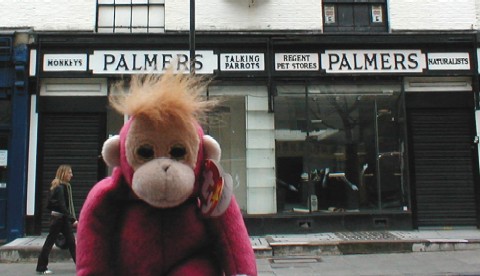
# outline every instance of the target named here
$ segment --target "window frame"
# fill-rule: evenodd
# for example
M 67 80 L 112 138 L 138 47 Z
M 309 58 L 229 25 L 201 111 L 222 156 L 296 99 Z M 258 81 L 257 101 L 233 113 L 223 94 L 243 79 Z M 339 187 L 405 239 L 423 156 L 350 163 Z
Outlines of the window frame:
M 95 32 L 106 33 L 161 33 L 165 32 L 165 0 L 96 0 L 96 13 Z M 125 8 L 130 9 L 129 22 L 128 26 L 119 26 L 116 17 L 119 8 Z M 159 8 L 163 8 L 163 24 L 159 25 L 151 25 L 153 16 L 151 16 L 152 8 Z M 145 26 L 134 23 L 134 16 L 135 10 L 140 10 L 140 8 L 146 8 L 147 17 Z M 102 9 L 108 10 L 112 14 L 112 18 L 107 18 L 111 20 L 111 24 L 100 25 L 100 19 L 102 15 Z
M 323 32 L 327 33 L 361 32 L 368 32 L 375 33 L 388 31 L 387 0 L 324 0 L 322 3 Z M 357 15 L 360 7 L 364 8 L 366 5 L 368 8 L 368 26 L 357 26 L 355 23 L 355 15 Z M 339 7 L 346 8 L 351 8 L 352 12 L 352 25 L 350 26 L 340 22 L 341 17 L 339 13 Z M 334 12 L 335 22 L 327 24 L 325 8 L 327 6 L 333 6 Z M 374 22 L 373 13 L 373 8 L 376 6 L 381 6 L 382 10 L 381 12 L 382 22 Z

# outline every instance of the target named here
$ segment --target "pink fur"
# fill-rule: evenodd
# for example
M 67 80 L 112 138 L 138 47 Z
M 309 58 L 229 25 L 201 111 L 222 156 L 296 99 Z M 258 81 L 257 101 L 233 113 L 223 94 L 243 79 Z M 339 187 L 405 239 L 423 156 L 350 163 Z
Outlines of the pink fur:
M 134 170 L 126 157 L 132 152 L 127 141 L 132 124 L 137 117 L 133 115 L 120 132 L 120 142 L 111 145 L 118 145 L 119 149 L 111 148 L 107 151 L 112 164 L 120 163 L 113 171 L 113 175 L 97 183 L 91 190 L 81 211 L 77 237 L 77 275 L 170 275 L 208 275 L 257 275 L 255 257 L 241 212 L 233 195 L 226 211 L 218 217 L 205 217 L 201 215 L 199 198 L 205 158 L 220 159 L 221 152 L 218 144 L 212 137 L 204 139 L 203 129 L 196 122 L 190 125 L 196 128 L 198 148 L 194 161 L 194 168 L 187 164 L 183 167 L 194 171 L 194 185 L 189 197 L 181 204 L 166 208 L 156 208 L 141 199 L 142 195 L 135 194 L 132 189 L 132 185 L 135 173 L 139 170 L 148 181 L 155 181 L 147 173 L 156 170 L 151 168 L 143 169 L 144 163 L 138 163 Z M 174 129 L 165 129 L 153 138 L 154 143 L 161 141 Z M 168 87 L 186 87 L 172 84 Z M 149 189 L 155 189 L 153 184 Z M 146 182 L 141 178 L 140 183 Z M 112 156 L 118 152 L 119 156 Z

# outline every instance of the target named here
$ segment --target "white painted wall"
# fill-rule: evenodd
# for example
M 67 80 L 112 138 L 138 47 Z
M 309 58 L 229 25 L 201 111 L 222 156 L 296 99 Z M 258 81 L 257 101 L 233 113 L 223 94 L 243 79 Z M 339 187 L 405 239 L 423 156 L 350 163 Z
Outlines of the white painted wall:
M 32 28 L 36 31 L 93 31 L 95 27 L 96 0 L 77 0 L 73 1 L 69 0 L 0 0 L 0 28 Z
M 321 10 L 321 1 L 317 0 L 196 0 L 196 30 L 209 30 L 213 31 L 222 30 L 321 30 L 322 23 Z M 96 15 L 96 0 L 79 0 L 75 1 L 63 0 L 1 0 L 0 19 L 0 28 L 32 28 L 37 31 L 94 31 Z M 166 10 L 166 31 L 184 31 L 189 30 L 189 0 L 166 0 L 165 6 Z
M 196 30 L 222 31 L 227 30 L 322 30 L 322 17 L 321 0 L 196 0 Z M 170 1 L 166 0 L 166 30 L 170 31 L 189 30 L 189 0 L 182 0 Z
M 471 30 L 478 29 L 476 3 L 480 5 L 479 0 L 388 0 L 389 5 L 390 27 L 392 32 L 399 31 L 410 30 L 414 31 L 431 30 L 437 31 L 442 30 L 452 31 L 453 30 Z
M 196 29 L 214 31 L 265 30 L 299 30 L 322 31 L 322 0 L 196 0 Z M 32 28 L 37 31 L 94 31 L 96 15 L 96 0 L 0 0 L 0 28 Z M 388 0 L 390 29 L 394 32 L 398 31 L 459 30 L 471 30 L 480 29 L 480 0 Z M 166 0 L 165 7 L 166 13 L 165 26 L 167 31 L 187 31 L 189 27 L 189 0 Z
M 475 0 L 475 4 L 476 10 L 475 8 L 476 16 L 476 25 L 475 29 L 477 30 L 480 29 L 480 0 Z

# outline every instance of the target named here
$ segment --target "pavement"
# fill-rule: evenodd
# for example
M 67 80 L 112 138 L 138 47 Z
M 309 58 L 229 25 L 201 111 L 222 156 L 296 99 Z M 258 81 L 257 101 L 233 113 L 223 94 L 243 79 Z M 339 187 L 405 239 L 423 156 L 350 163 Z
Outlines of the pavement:
M 369 254 L 335 255 L 316 257 L 286 257 L 256 258 L 258 276 L 356 276 L 480 276 L 480 260 L 479 256 L 480 250 L 465 250 L 463 251 L 449 251 L 427 252 L 380 254 Z M 0 263 L 0 276 L 16 276 L 35 275 L 35 269 L 36 263 L 28 262 Z M 55 275 L 64 276 L 76 276 L 76 267 L 72 260 L 57 262 L 50 262 L 49 267 Z
M 293 256 L 311 256 L 334 255 L 391 253 L 424 252 L 469 250 L 480 250 L 480 229 L 453 229 L 451 230 L 422 230 L 400 231 L 370 231 L 348 232 L 333 232 L 285 235 L 275 235 L 251 236 L 250 239 L 257 258 L 265 258 Z M 29 236 L 17 239 L 0 247 L 0 263 L 11 262 L 35 262 L 45 240 L 46 234 L 38 236 Z M 70 260 L 69 250 L 62 250 L 54 246 L 50 258 L 51 262 Z
M 420 252 L 447 251 L 470 250 L 476 250 L 480 249 L 480 229 L 453 229 L 451 230 L 423 230 L 401 231 L 368 231 L 323 233 L 296 235 L 269 235 L 262 237 L 251 237 L 253 247 L 257 257 L 307 256 L 338 255 L 362 254 L 397 253 Z
M 287 235 L 267 235 L 250 237 L 257 259 L 299 256 L 316 256 L 339 255 L 393 253 L 424 252 L 480 250 L 480 229 L 446 229 L 438 230 L 432 229 L 430 230 L 393 231 L 328 232 Z M 47 235 L 39 236 L 29 236 L 17 239 L 0 247 L 0 263 L 29 262 L 35 262 Z M 66 261 L 70 259 L 68 250 L 62 250 L 54 246 L 50 256 L 51 262 Z

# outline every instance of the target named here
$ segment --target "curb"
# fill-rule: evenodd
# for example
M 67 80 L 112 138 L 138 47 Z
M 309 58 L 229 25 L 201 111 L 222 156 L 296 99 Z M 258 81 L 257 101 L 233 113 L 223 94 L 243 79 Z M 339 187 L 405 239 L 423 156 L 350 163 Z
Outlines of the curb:
M 475 250 L 480 250 L 480 239 L 428 239 L 406 240 L 357 240 L 353 241 L 349 240 L 308 240 L 296 239 L 280 241 L 270 236 L 264 237 L 251 237 L 251 241 L 256 257 L 260 259 L 265 258 L 293 256 L 311 256 L 334 255 L 363 254 L 400 253 L 425 252 L 448 251 Z M 25 262 L 36 262 L 41 249 L 38 240 L 32 241 L 32 244 L 26 246 L 21 242 L 16 243 L 14 242 L 0 247 L 0 263 Z M 68 250 L 62 250 L 54 246 L 51 252 L 49 260 L 53 262 L 72 260 Z
M 0 263 L 7 263 L 30 262 L 37 262 L 39 254 L 40 254 L 41 248 L 22 247 L 12 246 L 13 247 L 0 248 Z M 54 262 L 67 261 L 72 259 L 68 250 L 63 250 L 53 247 L 49 257 L 49 262 Z
M 398 241 L 384 240 L 372 240 L 370 241 L 343 241 L 321 242 L 268 242 L 269 247 L 253 245 L 254 251 L 257 258 L 295 256 L 311 256 L 334 255 L 365 254 L 402 253 L 425 252 L 450 251 L 473 250 L 480 250 L 480 240 L 402 240 Z

